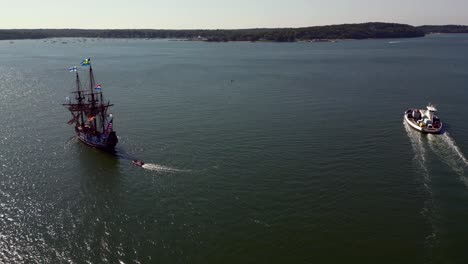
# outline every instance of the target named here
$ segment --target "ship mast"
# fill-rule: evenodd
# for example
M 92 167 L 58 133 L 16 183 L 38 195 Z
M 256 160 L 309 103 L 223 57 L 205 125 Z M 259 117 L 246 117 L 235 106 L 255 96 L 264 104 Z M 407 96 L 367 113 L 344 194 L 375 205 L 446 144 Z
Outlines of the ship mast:
M 98 94 L 94 90 L 96 86 L 94 75 L 90 64 L 90 93 L 92 102 L 92 109 L 96 111 L 95 116 L 96 118 L 99 114 L 100 124 L 102 129 L 102 133 L 106 132 L 105 131 L 106 110 L 109 105 L 104 105 L 103 95 L 101 90 Z M 95 117 L 94 122 L 94 126 L 97 131 L 97 122 Z
M 105 130 L 105 120 L 106 106 L 105 108 L 103 98 L 102 91 L 100 91 L 100 98 L 101 114 L 101 119 L 102 131 L 104 134 Z
M 92 112 L 91 110 L 91 115 L 94 116 L 93 121 L 93 127 L 96 131 L 97 129 L 96 113 L 95 112 L 96 107 L 96 103 L 95 96 L 93 88 L 94 88 L 94 77 L 92 69 L 92 67 L 90 64 L 90 71 L 89 69 L 90 79 L 90 88 L 91 102 L 91 106 Z
M 82 126 L 84 125 L 83 110 L 83 102 L 84 97 L 82 97 L 81 92 L 82 94 L 81 87 L 81 86 L 78 72 L 76 70 L 76 78 L 77 96 L 78 104 L 79 104 L 81 111 L 80 109 L 79 115 L 81 123 L 81 127 Z
M 71 93 L 75 94 L 75 102 L 70 101 L 70 100 L 67 96 L 67 101 L 64 105 L 65 107 L 69 109 L 73 117 L 70 121 L 66 122 L 69 124 L 76 123 L 76 126 L 83 125 L 84 123 L 84 113 L 85 115 L 87 109 L 87 105 L 84 101 L 85 97 L 81 88 L 81 83 L 80 81 L 78 72 L 76 72 L 75 84 L 76 86 L 75 90 Z

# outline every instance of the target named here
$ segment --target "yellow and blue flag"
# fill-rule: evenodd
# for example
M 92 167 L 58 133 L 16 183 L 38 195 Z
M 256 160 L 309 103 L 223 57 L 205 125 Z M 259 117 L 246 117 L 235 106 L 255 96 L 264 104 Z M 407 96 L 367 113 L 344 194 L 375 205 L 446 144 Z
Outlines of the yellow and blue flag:
M 81 66 L 87 66 L 91 65 L 90 58 L 86 59 L 85 59 L 81 62 Z

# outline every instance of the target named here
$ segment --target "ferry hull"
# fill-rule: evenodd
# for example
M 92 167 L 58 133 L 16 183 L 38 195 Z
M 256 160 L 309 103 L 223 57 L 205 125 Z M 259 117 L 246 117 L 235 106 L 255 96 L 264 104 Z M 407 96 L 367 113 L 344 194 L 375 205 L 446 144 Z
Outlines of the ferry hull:
M 405 112 L 404 117 L 404 119 L 406 123 L 412 127 L 414 129 L 423 133 L 438 134 L 442 131 L 442 128 L 443 126 L 441 122 L 440 127 L 436 128 L 433 128 L 421 127 L 412 119 L 408 118 L 407 114 Z

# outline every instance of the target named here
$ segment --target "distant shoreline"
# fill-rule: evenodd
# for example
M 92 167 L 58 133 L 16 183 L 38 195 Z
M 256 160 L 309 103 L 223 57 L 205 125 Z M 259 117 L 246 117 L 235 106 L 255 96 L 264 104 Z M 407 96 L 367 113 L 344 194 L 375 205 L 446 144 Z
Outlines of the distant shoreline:
M 96 29 L 20 29 L 0 30 L 0 40 L 38 39 L 74 37 L 81 38 L 117 38 L 121 39 L 130 38 L 153 39 L 177 39 L 189 41 L 222 42 L 311 42 L 333 42 L 352 39 L 372 39 L 395 38 L 408 38 L 423 37 L 428 34 L 441 33 L 468 33 L 468 26 L 455 25 L 435 26 L 420 26 L 416 27 L 411 25 L 391 23 L 371 22 L 372 23 L 349 24 L 322 26 L 295 28 L 268 28 L 248 29 L 226 30 L 168 30 L 146 29 L 114 29 L 110 30 Z

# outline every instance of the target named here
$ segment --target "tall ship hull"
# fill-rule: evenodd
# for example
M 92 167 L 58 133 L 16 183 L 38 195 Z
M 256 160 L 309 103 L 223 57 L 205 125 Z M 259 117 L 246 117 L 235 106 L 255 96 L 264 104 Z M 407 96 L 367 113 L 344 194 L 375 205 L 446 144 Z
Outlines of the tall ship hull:
M 96 134 L 85 131 L 87 129 L 80 126 L 74 128 L 78 139 L 82 142 L 89 146 L 104 150 L 113 150 L 116 145 L 117 145 L 118 141 L 118 139 L 115 132 L 113 131 L 108 134 Z
M 70 68 L 70 72 L 76 72 L 75 89 L 72 93 L 76 96 L 73 100 L 67 97 L 67 103 L 63 104 L 71 113 L 72 119 L 67 122 L 71 125 L 74 124 L 77 137 L 81 142 L 93 147 L 104 150 L 113 150 L 118 142 L 118 139 L 113 127 L 113 116 L 108 111 L 112 105 L 109 101 L 105 101 L 101 90 L 102 86 L 95 83 L 93 71 L 91 66 L 90 59 L 86 59 L 80 64 L 83 66 L 89 66 L 89 87 L 83 89 L 81 83 L 79 75 L 76 66 Z

